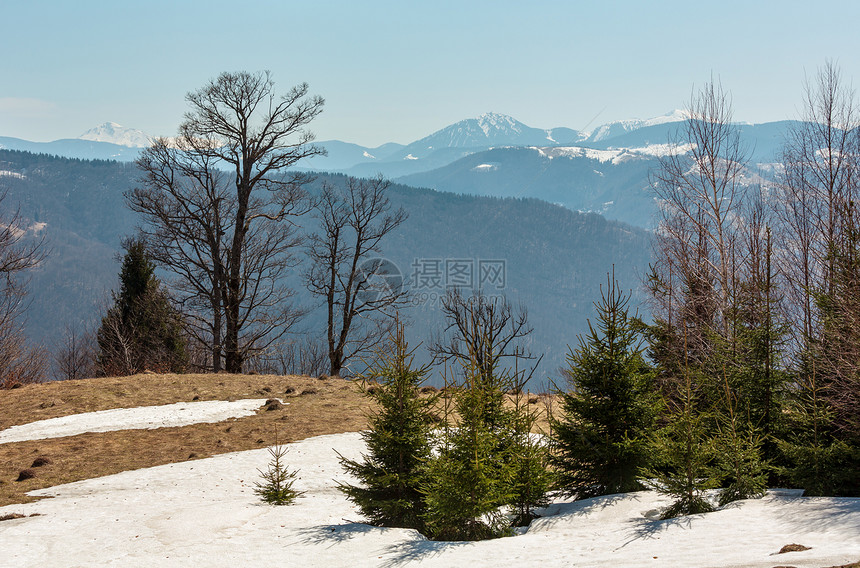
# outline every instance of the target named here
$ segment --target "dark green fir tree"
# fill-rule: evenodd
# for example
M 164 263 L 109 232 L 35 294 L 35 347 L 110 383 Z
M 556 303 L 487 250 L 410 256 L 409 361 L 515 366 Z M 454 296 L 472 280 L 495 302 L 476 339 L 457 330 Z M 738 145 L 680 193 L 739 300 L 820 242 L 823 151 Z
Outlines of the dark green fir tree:
M 267 449 L 271 457 L 267 471 L 259 471 L 262 480 L 255 484 L 254 492 L 265 502 L 274 505 L 288 505 L 293 503 L 302 493 L 293 488 L 294 483 L 299 471 L 288 469 L 285 459 L 287 452 L 287 446 L 280 444 L 276 432 L 275 445 Z
M 597 318 L 596 323 L 589 322 L 589 334 L 579 337 L 579 347 L 569 353 L 567 373 L 570 388 L 562 394 L 562 415 L 551 419 L 553 452 L 551 460 L 556 469 L 558 489 L 578 499 L 644 489 L 640 479 L 640 472 L 650 465 L 652 452 L 649 440 L 654 428 L 657 404 L 652 385 L 653 371 L 643 358 L 640 335 L 634 320 L 628 315 L 629 294 L 622 293 L 613 277 L 609 277 L 607 288 L 601 290 L 602 300 L 596 304 Z
M 340 488 L 350 501 L 354 502 L 371 523 L 379 526 L 413 528 L 423 532 L 425 510 L 423 496 L 419 489 L 422 483 L 425 465 L 430 456 L 431 410 L 435 399 L 420 394 L 419 390 L 429 369 L 413 367 L 413 356 L 404 337 L 403 325 L 398 321 L 385 351 L 380 351 L 375 362 L 361 377 L 364 381 L 364 393 L 377 403 L 378 409 L 370 418 L 370 429 L 362 433 L 368 452 L 361 461 L 341 458 L 342 467 L 360 481 L 359 485 L 342 484 Z
M 513 469 L 509 451 L 510 447 L 504 435 L 510 416 L 501 403 L 504 395 L 497 381 L 486 381 L 486 372 L 474 360 L 471 365 L 466 365 L 464 381 L 455 387 L 454 412 L 456 419 L 453 428 L 446 428 L 437 456 L 429 462 L 423 490 L 427 507 L 426 522 L 429 535 L 436 540 L 456 541 L 481 540 L 503 536 L 510 533 L 510 522 L 501 509 L 514 500 L 511 484 Z M 446 394 L 452 390 L 446 387 Z
M 114 304 L 102 319 L 102 324 L 96 335 L 99 349 L 98 362 L 102 375 L 127 375 L 149 370 L 160 372 L 180 372 L 184 370 L 187 362 L 181 315 L 171 305 L 158 280 L 154 275 L 155 267 L 146 252 L 145 244 L 139 240 L 130 240 L 124 243 L 125 253 L 120 276 L 120 292 L 113 295 Z
M 698 386 L 704 382 L 701 377 L 694 378 L 694 371 L 685 364 L 682 374 L 672 386 L 674 391 L 668 398 L 668 412 L 665 426 L 658 432 L 654 442 L 654 451 L 663 461 L 646 475 L 656 480 L 655 487 L 659 492 L 674 498 L 673 502 L 660 516 L 664 519 L 713 511 L 713 507 L 705 496 L 705 491 L 719 486 L 719 476 L 714 466 L 714 440 L 708 426 L 711 414 L 700 410 Z
M 549 454 L 545 437 L 534 431 L 538 418 L 538 411 L 531 408 L 529 403 L 530 395 L 518 390 L 514 396 L 513 420 L 510 443 L 508 445 L 509 462 L 512 469 L 509 482 L 511 496 L 509 506 L 513 515 L 512 526 L 526 526 L 539 515 L 536 510 L 549 504 L 548 494 L 554 478 L 549 468 Z

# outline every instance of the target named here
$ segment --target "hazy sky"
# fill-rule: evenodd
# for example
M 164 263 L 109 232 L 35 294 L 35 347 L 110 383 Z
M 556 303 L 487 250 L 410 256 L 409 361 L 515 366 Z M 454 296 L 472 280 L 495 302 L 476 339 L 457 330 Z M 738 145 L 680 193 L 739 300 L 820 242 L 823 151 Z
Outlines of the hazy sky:
M 737 120 L 761 122 L 797 117 L 805 74 L 813 74 L 829 58 L 838 62 L 846 78 L 860 80 L 860 2 L 650 1 L 611 2 L 437 1 L 194 1 L 77 1 L 0 0 L 0 135 L 39 141 L 76 137 L 90 128 L 109 120 L 156 135 L 172 135 L 186 110 L 184 95 L 224 71 L 269 69 L 281 91 L 303 81 L 326 100 L 325 112 L 311 125 L 320 141 L 334 138 L 373 146 L 389 141 L 408 143 L 453 122 L 490 111 L 508 114 L 531 126 L 587 129 L 615 119 L 653 117 L 684 106 L 693 87 L 715 74 L 732 93 Z

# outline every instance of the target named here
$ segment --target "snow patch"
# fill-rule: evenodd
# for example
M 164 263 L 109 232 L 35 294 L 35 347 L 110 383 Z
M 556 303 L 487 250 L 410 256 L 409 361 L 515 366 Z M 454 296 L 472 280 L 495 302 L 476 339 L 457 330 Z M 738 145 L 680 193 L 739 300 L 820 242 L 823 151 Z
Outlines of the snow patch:
M 366 151 L 363 152 L 363 157 L 371 159 L 376 159 L 376 157 Z
M 481 172 L 497 171 L 499 167 L 499 163 L 484 163 L 486 164 L 481 164 L 472 168 L 472 171 Z
M 429 541 L 414 530 L 376 527 L 360 523 L 361 515 L 337 488 L 338 483 L 357 483 L 355 478 L 343 472 L 338 455 L 357 460 L 366 451 L 360 432 L 316 437 L 288 445 L 287 465 L 300 473 L 294 488 L 305 493 L 291 506 L 278 507 L 263 505 L 252 489 L 271 458 L 265 448 L 127 472 L 34 491 L 29 495 L 54 497 L 30 503 L 0 507 L 0 514 L 16 513 L 35 516 L 1 522 L 0 543 L 5 565 L 28 567 L 85 565 L 90 566 L 186 566 L 203 563 L 210 567 L 267 566 L 282 563 L 318 567 L 359 566 L 367 568 L 405 566 L 434 567 L 467 566 L 521 567 L 525 565 L 546 568 L 577 566 L 731 567 L 735 566 L 770 567 L 780 563 L 801 566 L 831 566 L 855 562 L 860 555 L 860 499 L 804 497 L 772 490 L 762 499 L 739 501 L 715 512 L 662 521 L 654 517 L 670 499 L 648 491 L 573 501 L 556 500 L 520 536 L 468 543 Z M 797 542 L 811 549 L 774 557 L 782 546 Z
M 414 156 L 410 153 L 403 159 L 412 160 L 418 160 L 419 158 Z
M 11 427 L 0 431 L 0 444 L 32 440 L 72 436 L 88 432 L 101 432 L 131 429 L 150 429 L 190 425 L 190 424 L 220 422 L 228 419 L 252 415 L 265 403 L 267 399 L 246 399 L 231 402 L 223 401 L 207 401 L 185 402 L 156 406 L 116 409 L 79 414 L 49 419 Z

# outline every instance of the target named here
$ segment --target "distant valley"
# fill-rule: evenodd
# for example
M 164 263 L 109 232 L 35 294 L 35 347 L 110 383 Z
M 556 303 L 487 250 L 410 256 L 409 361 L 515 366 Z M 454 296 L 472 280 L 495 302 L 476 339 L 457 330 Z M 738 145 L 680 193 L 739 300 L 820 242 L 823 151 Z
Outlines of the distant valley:
M 474 286 L 479 284 L 481 262 L 492 261 L 503 264 L 503 278 L 485 286 L 489 294 L 505 294 L 515 306 L 521 304 L 528 309 L 533 330 L 529 347 L 545 359 L 536 377 L 543 380 L 564 363 L 568 344 L 575 344 L 577 334 L 587 330 L 587 318 L 592 317 L 592 304 L 613 265 L 624 288 L 638 290 L 640 276 L 649 262 L 648 232 L 590 214 L 584 214 L 538 200 L 467 196 L 394 184 L 391 191 L 392 203 L 407 210 L 410 217 L 383 245 L 382 256 L 393 261 L 404 275 L 416 301 L 403 314 L 411 320 L 410 337 L 414 345 L 428 342 L 443 324 L 439 309 L 439 297 L 445 293 L 445 277 L 434 282 L 421 278 L 434 263 L 457 262 L 472 269 Z M 32 338 L 52 347 L 66 327 L 97 324 L 110 289 L 116 287 L 119 265 L 115 255 L 122 237 L 132 234 L 137 220 L 124 205 L 122 193 L 134 186 L 138 173 L 131 163 L 74 160 L 14 151 L 0 151 L 0 184 L 8 193 L 8 204 L 19 204 L 22 217 L 30 223 L 31 236 L 45 236 L 51 253 L 45 263 L 32 274 L 29 331 Z M 322 327 L 322 312 L 314 311 L 299 327 L 297 337 L 318 335 Z M 299 292 L 299 303 L 312 307 L 313 303 L 298 279 L 291 283 Z M 343 183 L 343 175 L 320 176 L 316 182 Z

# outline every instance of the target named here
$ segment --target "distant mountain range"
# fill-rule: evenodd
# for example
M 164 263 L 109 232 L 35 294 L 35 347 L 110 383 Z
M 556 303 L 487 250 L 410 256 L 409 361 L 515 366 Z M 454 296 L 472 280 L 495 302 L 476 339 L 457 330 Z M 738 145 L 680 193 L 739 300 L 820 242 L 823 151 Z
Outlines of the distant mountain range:
M 407 145 L 389 143 L 373 148 L 336 140 L 324 141 L 317 143 L 328 150 L 328 156 L 308 160 L 299 166 L 309 169 L 354 173 L 348 170 L 361 169 L 366 166 L 381 165 L 384 170 L 397 169 L 393 164 L 402 162 L 406 164 L 404 173 L 414 173 L 447 164 L 459 158 L 474 152 L 500 146 L 550 146 L 588 144 L 605 140 L 645 127 L 684 120 L 685 112 L 677 110 L 663 116 L 646 120 L 633 119 L 608 123 L 586 133 L 564 127 L 545 129 L 531 127 L 505 114 L 490 113 L 457 122 Z M 107 122 L 85 132 L 76 139 L 64 139 L 45 143 L 0 136 L 0 149 L 20 150 L 53 154 L 63 157 L 85 159 L 112 159 L 120 161 L 133 161 L 141 148 L 148 146 L 153 137 L 138 129 L 125 127 L 113 122 Z
M 407 145 L 389 143 L 373 148 L 336 140 L 318 142 L 329 154 L 304 160 L 297 165 L 301 169 L 369 177 L 380 173 L 400 183 L 456 193 L 508 197 L 528 197 L 540 199 L 578 211 L 597 212 L 609 218 L 644 227 L 651 226 L 655 206 L 648 189 L 648 172 L 654 169 L 688 115 L 685 111 L 675 110 L 665 115 L 645 120 L 635 119 L 610 122 L 587 132 L 561 127 L 546 129 L 534 128 L 503 114 L 489 113 L 452 124 Z M 143 132 L 109 122 L 83 133 L 79 138 L 40 143 L 0 137 L 0 147 L 81 159 L 133 161 L 152 138 Z M 739 125 L 742 141 L 750 150 L 752 177 L 772 168 L 792 121 Z

